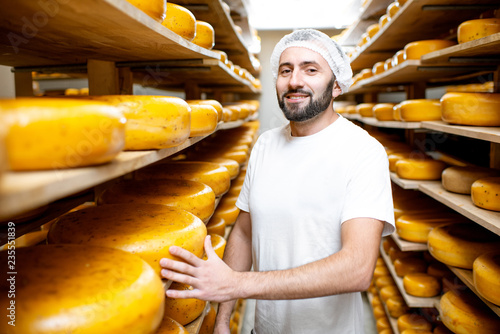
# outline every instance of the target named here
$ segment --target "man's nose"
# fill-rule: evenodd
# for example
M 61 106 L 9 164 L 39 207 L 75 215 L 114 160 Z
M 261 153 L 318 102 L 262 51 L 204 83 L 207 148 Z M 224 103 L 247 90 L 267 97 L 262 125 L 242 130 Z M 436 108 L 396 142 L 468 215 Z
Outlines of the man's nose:
M 303 86 L 303 79 L 301 74 L 300 71 L 293 71 L 290 77 L 289 84 L 290 87 L 294 88 Z

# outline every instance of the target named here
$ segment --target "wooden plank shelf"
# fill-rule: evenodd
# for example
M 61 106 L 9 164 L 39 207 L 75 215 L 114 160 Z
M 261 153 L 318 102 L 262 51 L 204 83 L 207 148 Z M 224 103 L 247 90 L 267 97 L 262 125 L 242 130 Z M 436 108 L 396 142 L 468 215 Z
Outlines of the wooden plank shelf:
M 207 136 L 190 138 L 182 144 L 175 147 L 158 150 L 136 151 L 123 151 L 114 160 L 109 163 L 97 166 L 69 169 L 40 171 L 18 172 L 8 172 L 3 175 L 0 185 L 0 220 L 7 220 L 18 214 L 31 210 L 111 180 L 129 173 L 179 152 L 207 137 Z M 236 122 L 220 123 L 216 131 L 220 129 L 227 129 L 240 126 L 243 122 L 237 121 Z M 253 115 L 249 120 L 253 119 Z
M 402 251 L 424 251 L 428 250 L 428 247 L 426 243 L 421 243 L 411 242 L 401 239 L 397 233 L 398 232 L 394 232 L 391 236 L 391 237 L 400 249 Z
M 445 38 L 449 33 L 450 29 L 458 27 L 459 24 L 467 20 L 477 18 L 480 13 L 488 10 L 488 5 L 498 6 L 493 0 L 410 0 L 404 4 L 390 21 L 366 44 L 355 54 L 351 58 L 351 67 L 355 70 L 359 70 L 367 67 L 371 67 L 377 61 L 386 61 L 388 52 L 393 54 L 404 47 L 409 42 L 428 39 Z
M 452 125 L 442 121 L 426 121 L 421 123 L 422 127 L 431 130 L 439 131 L 445 133 L 453 134 L 470 138 L 488 141 L 496 143 L 500 143 L 500 127 L 482 127 L 474 126 Z
M 198 334 L 201 328 L 204 318 L 208 312 L 210 308 L 210 303 L 206 301 L 206 305 L 205 308 L 202 313 L 198 318 L 194 320 L 190 323 L 184 326 L 186 330 L 187 330 L 189 334 Z
M 473 204 L 470 195 L 457 194 L 449 192 L 443 188 L 441 182 L 437 181 L 431 181 L 418 184 L 418 190 L 424 193 L 442 203 L 466 217 L 500 236 L 500 212 L 491 211 L 477 207 Z
M 486 37 L 460 44 L 429 53 L 421 57 L 422 64 L 432 64 L 439 63 L 443 64 L 450 63 L 483 64 L 500 64 L 500 32 Z
M 421 127 L 421 123 L 419 122 L 414 122 L 392 121 L 380 121 L 373 117 L 362 117 L 358 120 L 368 125 L 372 125 L 373 126 L 389 128 L 408 129 L 420 129 Z
M 54 7 L 41 6 L 42 2 L 36 2 L 29 0 L 20 0 L 11 3 L 3 12 L 0 24 L 0 64 L 15 67 L 24 67 L 73 64 L 85 64 L 88 58 L 118 62 L 123 61 L 146 61 L 176 59 L 219 59 L 219 54 L 193 44 L 171 31 L 125 0 L 106 0 L 66 1 L 53 3 Z
M 396 173 L 392 172 L 390 174 L 391 181 L 398 185 L 399 186 L 404 189 L 419 189 L 419 186 L 422 181 L 411 180 L 403 179 L 399 178 Z
M 394 267 L 389 257 L 385 252 L 381 245 L 380 253 L 385 263 L 399 290 L 405 301 L 410 308 L 433 308 L 437 300 L 439 300 L 439 297 L 418 297 L 412 296 L 406 293 L 403 283 L 403 279 L 396 274 Z
M 483 297 L 479 294 L 474 285 L 473 280 L 473 275 L 472 270 L 470 270 L 449 266 L 448 266 L 451 271 L 473 292 L 496 314 L 500 317 L 500 307 L 488 301 Z

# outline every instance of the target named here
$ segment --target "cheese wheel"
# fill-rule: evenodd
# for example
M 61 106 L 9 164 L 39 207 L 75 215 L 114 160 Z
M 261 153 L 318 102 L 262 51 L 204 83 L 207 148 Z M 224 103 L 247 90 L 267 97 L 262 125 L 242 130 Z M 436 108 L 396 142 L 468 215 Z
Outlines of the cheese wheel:
M 473 204 L 479 207 L 484 209 L 496 211 L 500 211 L 500 177 L 487 177 L 476 180 L 471 187 L 471 197 Z
M 433 260 L 428 265 L 426 273 L 432 276 L 434 276 L 438 278 L 438 279 L 442 279 L 444 277 L 449 277 L 453 276 L 453 274 L 449 268 L 444 264 L 438 261 L 434 260 Z
M 206 226 L 207 228 L 207 233 L 210 234 L 217 234 L 221 236 L 225 236 L 225 231 L 226 223 L 224 219 L 220 217 L 212 217 Z
M 450 290 L 443 295 L 440 300 L 440 319 L 453 333 L 464 333 L 497 334 L 500 327 L 500 318 L 477 297 L 473 293 L 467 290 L 454 291 Z
M 381 16 L 380 15 L 379 21 L 379 25 L 381 30 L 390 20 L 390 17 L 386 14 L 385 14 Z
M 375 319 L 377 320 L 382 317 L 386 317 L 386 314 L 384 309 L 382 305 L 380 305 L 373 308 L 373 314 Z
M 369 38 L 371 38 L 375 36 L 380 29 L 380 24 L 379 26 L 378 22 L 367 27 L 366 32 Z
M 423 272 L 415 272 L 406 274 L 403 278 L 403 285 L 405 290 L 407 294 L 418 297 L 433 297 L 438 295 L 441 290 L 441 286 L 439 280 L 435 277 L 427 274 Z
M 189 332 L 186 328 L 176 321 L 169 317 L 165 316 L 164 316 L 159 328 L 158 329 L 154 334 L 189 334 Z
M 500 237 L 495 234 L 476 224 L 472 223 L 455 223 L 434 228 L 429 234 L 428 239 L 428 248 L 431 255 L 439 261 L 451 266 L 467 269 L 472 269 L 474 260 L 479 256 L 488 252 L 497 250 L 500 245 Z
M 393 334 L 393 332 L 391 328 L 384 328 L 386 329 L 381 329 L 383 330 L 377 332 L 380 334 Z
M 452 192 L 462 194 L 471 194 L 471 187 L 474 182 L 479 179 L 487 177 L 496 176 L 500 176 L 500 171 L 488 168 L 472 166 L 452 166 L 445 169 L 442 173 L 442 185 L 445 190 Z
M 199 257 L 203 256 L 203 243 L 207 233 L 205 225 L 198 217 L 184 210 L 157 204 L 130 204 L 110 204 L 82 209 L 62 216 L 51 226 L 47 239 L 49 244 L 83 244 L 96 245 L 118 249 L 138 255 L 150 265 L 159 275 L 161 270 L 159 262 L 161 258 L 178 259 L 170 255 L 169 247 L 175 245 L 180 246 Z
M 209 105 L 215 108 L 218 116 L 217 119 L 218 122 L 222 120 L 223 116 L 223 107 L 221 103 L 216 100 L 210 99 L 205 99 L 201 100 L 186 100 L 186 101 L 190 106 L 193 105 L 198 104 L 205 105 Z
M 401 294 L 398 287 L 395 285 L 388 285 L 379 290 L 379 293 L 380 297 L 384 303 L 390 298 L 396 296 L 400 296 Z
M 217 197 L 222 195 L 228 191 L 231 183 L 230 176 L 227 168 L 215 163 L 200 161 L 167 161 L 169 162 L 160 163 L 137 170 L 134 175 L 134 179 L 139 180 L 158 180 L 162 179 L 183 180 L 197 181 L 208 185 L 214 192 Z
M 383 266 L 376 266 L 374 270 L 373 278 L 376 280 L 377 278 L 390 275 L 390 273 L 386 266 L 385 265 Z
M 4 291 L 0 297 L 0 304 L 5 321 L 0 322 L 0 333 L 45 334 L 63 334 L 74 332 L 85 334 L 154 333 L 162 320 L 165 296 L 161 280 L 151 267 L 138 256 L 116 249 L 86 245 L 43 245 L 17 249 L 15 254 L 17 278 L 15 282 L 15 328 L 7 323 L 12 320 L 9 308 L 13 299 L 9 297 L 7 291 L 12 288 L 7 270 L 1 272 L 0 290 Z M 7 264 L 8 251 L 0 252 L 1 262 Z
M 202 313 L 206 306 L 206 302 L 199 299 L 193 298 L 188 298 L 184 299 L 178 298 L 168 298 L 168 296 L 165 300 L 165 311 L 164 316 L 169 317 L 184 326 L 188 324 L 199 317 Z M 192 290 L 193 288 L 186 284 L 175 282 L 170 285 L 169 290 Z
M 217 234 L 212 234 L 210 235 L 211 239 L 211 243 L 214 250 L 217 255 L 222 259 L 223 257 L 226 244 L 226 241 L 223 236 L 221 236 Z M 203 258 L 203 259 L 207 259 L 206 253 Z
M 125 150 L 140 150 L 159 149 L 172 147 L 180 145 L 188 139 L 190 131 L 190 107 L 185 101 L 177 97 L 163 96 L 123 95 L 107 95 L 103 96 L 89 97 L 91 99 L 105 101 L 121 108 L 127 120 L 126 127 L 126 139 Z
M 167 5 L 166 16 L 162 23 L 162 25 L 188 41 L 192 41 L 195 37 L 196 33 L 196 19 L 194 15 L 191 11 L 184 7 L 167 1 Z
M 380 317 L 376 322 L 376 327 L 378 332 L 382 331 L 382 330 L 390 328 L 390 324 L 388 319 L 387 316 L 383 316 L 385 317 Z
M 123 150 L 125 143 L 125 124 L 126 120 L 120 109 L 102 102 L 65 98 L 18 98 L 0 100 L 0 120 L 7 128 L 5 143 L 8 165 L 11 170 L 18 171 L 49 169 L 60 169 L 96 165 L 111 161 Z
M 434 333 L 430 330 L 411 329 L 410 329 L 406 329 L 399 334 L 432 334 Z
M 375 279 L 375 283 L 376 288 L 380 290 L 382 288 L 386 286 L 393 285 L 395 285 L 394 279 L 389 275 L 385 275 L 387 276 L 381 276 Z
M 221 50 L 217 50 L 213 49 L 210 51 L 218 53 L 220 56 L 220 61 L 226 65 L 227 65 L 228 60 L 228 56 L 227 53 Z
M 167 10 L 166 0 L 152 0 L 154 1 L 146 0 L 126 0 L 130 3 L 147 14 L 149 16 L 161 23 L 165 19 L 166 15 L 166 8 Z
M 418 180 L 440 180 L 442 171 L 447 167 L 447 164 L 441 161 L 432 159 L 402 159 L 396 162 L 396 170 L 397 176 L 403 179 Z
M 397 104 L 393 107 L 393 116 L 394 120 L 398 121 L 402 121 L 401 116 L 401 108 L 400 104 L 401 103 Z
M 384 70 L 387 71 L 392 68 L 392 58 L 393 57 L 389 58 L 384 62 Z
M 365 117 L 373 117 L 373 108 L 375 105 L 375 103 L 361 103 L 363 104 L 358 104 L 356 107 L 356 112 L 362 116 Z
M 376 294 L 372 296 L 372 299 L 371 303 L 372 307 L 381 306 L 382 304 L 380 297 Z
M 210 304 L 210 307 L 204 318 L 199 330 L 198 334 L 213 334 L 214 330 L 216 316 L 216 312 L 215 308 L 213 304 Z
M 396 1 L 389 4 L 386 11 L 386 15 L 391 19 L 394 17 L 399 10 L 400 9 L 399 5 L 400 4 Z
M 235 205 L 231 203 L 219 203 L 213 215 L 214 218 L 221 218 L 225 220 L 227 226 L 230 226 L 234 224 L 240 212 L 240 209 Z
M 457 33 L 457 39 L 459 44 L 479 39 L 490 35 L 495 34 L 500 32 L 500 18 L 487 18 L 483 19 L 468 20 L 462 23 L 458 26 Z
M 378 103 L 380 104 L 376 104 L 373 108 L 373 113 L 377 120 L 382 121 L 392 121 L 394 120 L 393 111 L 393 107 L 397 104 L 393 103 Z
M 33 231 L 22 235 L 14 240 L 14 243 L 12 243 L 12 239 L 10 242 L 3 245 L 0 250 L 5 250 L 9 249 L 9 245 L 13 250 L 14 244 L 16 249 L 18 248 L 25 247 L 34 246 L 38 244 L 45 243 L 46 237 L 49 230 L 43 230 Z
M 234 180 L 239 174 L 240 170 L 240 166 L 235 160 L 222 158 L 205 158 L 202 162 L 214 163 L 226 168 L 228 171 L 231 180 Z M 186 161 L 195 161 L 197 160 L 191 159 L 186 159 Z
M 456 44 L 454 41 L 444 40 L 439 40 L 436 39 L 432 40 L 424 40 L 412 42 L 405 45 L 404 50 L 405 55 L 404 56 L 406 60 L 415 59 L 419 60 L 422 56 L 428 53 L 442 49 L 452 46 Z
M 484 126 L 500 126 L 500 94 L 494 93 L 476 93 L 454 92 L 444 94 L 441 99 L 442 113 L 442 120 L 448 123 L 461 125 Z
M 191 111 L 190 136 L 191 137 L 206 136 L 212 133 L 216 130 L 218 122 L 218 115 L 217 111 L 214 107 L 210 105 L 196 104 L 191 104 L 190 107 Z
M 494 304 L 500 305 L 500 251 L 488 253 L 479 256 L 473 263 L 473 281 L 476 289 L 480 296 Z
M 396 248 L 398 247 L 394 240 L 390 237 L 388 237 L 383 239 L 382 244 L 384 250 L 387 255 L 388 255 L 391 248 L 396 247 Z
M 372 70 L 373 75 L 375 75 L 383 73 L 385 71 L 384 66 L 384 62 L 377 62 L 373 65 Z
M 428 235 L 433 228 L 455 222 L 464 222 L 465 218 L 461 215 L 445 211 L 445 212 L 415 213 L 406 213 L 397 218 L 395 224 L 397 233 L 400 238 L 409 241 L 419 243 L 427 243 L 428 239 Z
M 389 170 L 392 172 L 396 172 L 396 164 L 398 160 L 411 158 L 409 159 L 424 159 L 429 157 L 424 153 L 419 151 L 408 151 L 404 152 L 395 152 L 388 155 L 389 165 Z
M 97 203 L 100 205 L 105 204 L 130 203 L 145 203 L 160 204 L 177 207 L 192 213 L 206 223 L 214 211 L 215 205 L 215 195 L 212 189 L 207 185 L 201 182 L 186 180 L 124 180 L 107 188 L 98 196 Z
M 401 64 L 405 61 L 405 52 L 404 50 L 400 50 L 396 52 L 392 58 L 392 67 L 395 67 Z
M 413 100 L 408 100 L 404 101 L 399 104 L 401 109 L 400 111 L 402 120 L 408 122 L 415 122 L 426 121 L 441 120 L 441 105 L 439 100 L 422 99 L 417 99 Z
M 409 311 L 409 308 L 404 300 L 405 299 L 401 296 L 395 296 L 388 298 L 386 302 L 386 306 L 390 317 L 395 318 L 397 318 L 405 314 Z
M 361 80 L 367 79 L 373 76 L 373 74 L 371 70 L 372 69 L 363 69 L 363 71 L 362 69 L 360 73 L 361 75 L 360 81 Z
M 420 252 L 410 251 L 403 251 L 398 248 L 400 247 L 395 246 L 391 246 L 388 253 L 390 259 L 392 263 L 394 263 L 396 259 L 400 259 L 410 257 L 420 257 Z
M 424 316 L 414 313 L 407 313 L 397 318 L 397 326 L 400 333 L 407 329 L 425 330 L 428 331 L 432 330 L 432 325 Z
M 402 277 L 410 273 L 425 273 L 427 269 L 427 263 L 424 259 L 420 258 L 412 257 L 408 257 L 406 258 L 400 258 L 395 260 L 393 264 L 394 264 L 394 268 L 397 276 Z
M 198 20 L 196 22 L 196 33 L 194 38 L 191 42 L 199 46 L 210 50 L 214 47 L 215 43 L 215 32 L 213 26 L 207 22 Z

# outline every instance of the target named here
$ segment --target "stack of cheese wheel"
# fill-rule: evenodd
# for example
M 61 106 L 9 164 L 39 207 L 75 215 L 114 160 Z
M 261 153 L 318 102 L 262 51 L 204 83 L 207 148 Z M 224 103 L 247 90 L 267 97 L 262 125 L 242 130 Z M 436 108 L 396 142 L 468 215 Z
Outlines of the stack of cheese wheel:
M 199 317 L 202 313 L 205 308 L 207 303 L 204 301 L 194 298 L 180 299 L 182 298 L 165 298 L 165 312 L 164 316 L 168 317 L 174 320 L 183 326 L 188 324 Z M 173 282 L 168 289 L 173 290 L 192 290 L 193 288 L 186 284 L 175 282 Z
M 166 161 L 168 162 L 163 162 L 137 170 L 134 174 L 134 178 L 137 180 L 160 180 L 164 179 L 197 181 L 208 185 L 213 191 L 216 197 L 222 196 L 229 189 L 231 181 L 227 168 L 219 164 L 203 161 Z
M 419 60 L 422 56 L 428 53 L 442 49 L 452 46 L 456 44 L 454 41 L 446 40 L 420 40 L 422 41 L 417 41 L 409 43 L 404 47 L 404 59 L 408 60 L 413 59 Z
M 428 248 L 431 255 L 439 261 L 451 266 L 467 269 L 472 269 L 474 260 L 482 254 L 497 250 L 500 245 L 500 237 L 497 235 L 474 223 L 452 223 L 432 229 L 428 236 Z
M 391 318 L 397 318 L 405 314 L 409 311 L 409 308 L 404 299 L 402 296 L 394 296 L 388 298 L 385 303 L 389 314 Z
M 204 223 L 193 214 L 181 209 L 158 204 L 130 204 L 111 204 L 82 209 L 62 216 L 51 227 L 47 238 L 48 244 L 83 244 L 96 245 L 119 249 L 138 255 L 150 265 L 159 275 L 161 268 L 159 264 L 161 258 L 174 258 L 169 252 L 169 246 L 180 246 L 199 257 L 203 256 L 203 243 L 207 233 Z
M 404 179 L 417 180 L 440 180 L 442 172 L 447 166 L 445 162 L 437 160 L 431 158 L 419 159 L 413 159 L 410 158 L 406 159 L 401 159 L 395 163 L 397 177 Z
M 434 276 L 428 274 L 424 272 L 414 272 L 412 273 L 407 273 L 403 278 L 403 285 L 405 290 L 407 294 L 418 297 L 433 297 L 438 295 L 441 291 L 441 285 L 439 279 Z
M 439 100 L 422 99 L 416 99 L 412 100 L 408 100 L 404 101 L 399 104 L 400 108 L 401 121 L 412 122 L 430 121 L 437 120 L 441 120 L 441 105 Z
M 377 120 L 382 121 L 392 121 L 394 120 L 393 109 L 393 107 L 397 104 L 393 103 L 377 103 L 373 108 L 373 114 Z
M 147 203 L 168 205 L 183 209 L 194 214 L 204 222 L 207 222 L 214 211 L 215 205 L 215 192 L 207 185 L 198 181 L 165 179 L 163 180 L 124 180 L 114 184 L 103 190 L 98 196 L 97 201 L 98 205 L 107 204 L 117 204 L 122 203 L 127 204 Z
M 191 42 L 199 46 L 210 50 L 214 47 L 215 43 L 215 32 L 213 26 L 207 22 L 199 20 L 197 20 L 195 30 L 196 30 L 194 39 Z
M 481 208 L 494 211 L 500 211 L 500 177 L 488 177 L 484 178 L 481 178 L 473 182 L 471 186 L 471 198 L 474 205 Z
M 397 321 L 397 326 L 400 333 L 408 329 L 420 330 L 431 331 L 432 329 L 432 324 L 423 316 L 419 314 L 415 313 L 407 313 L 400 316 Z
M 443 295 L 440 300 L 440 318 L 446 327 L 455 333 L 468 333 L 497 334 L 500 327 L 500 318 L 483 302 L 468 289 L 458 291 L 450 290 Z
M 16 250 L 16 270 L 18 277 L 15 286 L 15 327 L 8 324 L 12 299 L 8 297 L 9 284 L 7 270 L 2 271 L 0 289 L 5 292 L 0 297 L 0 302 L 5 320 L 0 323 L 0 333 L 24 333 L 59 334 L 75 332 L 84 334 L 148 333 L 153 334 L 160 324 L 164 310 L 164 291 L 161 280 L 152 268 L 138 256 L 116 249 L 87 245 L 66 245 L 47 245 L 27 247 Z M 2 263 L 7 263 L 8 251 L 0 252 Z
M 130 3 L 147 14 L 148 15 L 157 21 L 161 23 L 165 19 L 166 15 L 167 6 L 165 0 L 155 0 L 151 1 L 139 0 L 126 0 Z
M 485 18 L 481 19 L 469 20 L 464 22 L 459 25 L 457 31 L 457 39 L 460 44 L 478 39 L 495 34 L 500 32 L 500 18 Z
M 191 41 L 195 38 L 196 32 L 196 19 L 193 13 L 184 7 L 167 1 L 167 5 L 166 16 L 162 23 L 165 27 L 172 31 L 186 40 Z
M 473 263 L 473 280 L 474 286 L 481 297 L 496 305 L 500 305 L 500 251 L 496 251 L 480 255 Z
M 373 117 L 373 108 L 375 105 L 375 103 L 364 103 L 356 105 L 356 109 L 357 113 L 364 117 Z
M 488 168 L 475 166 L 452 166 L 445 169 L 442 173 L 442 185 L 445 190 L 452 192 L 462 194 L 471 194 L 471 188 L 473 183 L 477 180 L 483 178 L 495 176 L 500 176 L 500 171 Z
M 188 139 L 190 134 L 191 110 L 188 104 L 182 99 L 176 97 L 164 96 L 119 95 L 104 95 L 106 96 L 88 97 L 90 98 L 108 102 L 122 109 L 127 120 L 126 127 L 126 139 L 125 150 L 139 150 L 160 149 L 172 147 L 180 145 Z
M 14 171 L 69 168 L 101 164 L 113 160 L 123 149 L 125 145 L 125 117 L 120 109 L 103 102 L 61 98 L 20 98 L 16 99 L 3 99 L 0 103 L 0 121 L 7 129 L 5 140 L 7 163 L 10 169 Z
M 441 98 L 442 120 L 448 123 L 460 125 L 483 126 L 500 126 L 500 94 L 496 93 L 479 93 L 457 92 L 445 93 Z
M 230 226 L 234 224 L 240 212 L 240 210 L 236 205 L 237 196 L 223 196 L 214 212 L 213 217 L 215 220 L 220 219 L 224 220 L 226 226 Z

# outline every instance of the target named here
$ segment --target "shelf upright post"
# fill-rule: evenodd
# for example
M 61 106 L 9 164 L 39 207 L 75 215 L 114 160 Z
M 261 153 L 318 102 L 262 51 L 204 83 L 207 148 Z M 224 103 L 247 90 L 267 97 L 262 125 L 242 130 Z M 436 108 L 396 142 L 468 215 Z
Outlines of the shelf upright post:
M 195 100 L 200 99 L 202 98 L 202 94 L 201 89 L 197 83 L 193 81 L 187 81 L 185 84 L 185 96 L 187 100 Z
M 115 62 L 92 59 L 88 59 L 87 66 L 88 77 L 89 87 L 89 95 L 111 95 L 120 93 L 119 88 L 119 80 L 118 71 L 116 67 Z
M 133 93 L 133 73 L 130 68 L 131 67 L 122 67 L 118 68 L 118 74 L 119 94 L 122 95 L 132 95 Z
M 500 143 L 496 143 L 492 141 L 490 144 L 490 168 L 500 169 Z M 500 66 L 497 66 L 496 71 L 493 72 L 493 93 L 500 93 Z
M 29 72 L 19 71 L 15 71 L 14 73 L 15 87 L 15 93 L 16 97 L 29 97 L 34 95 L 33 88 L 33 84 L 32 73 L 28 71 Z

